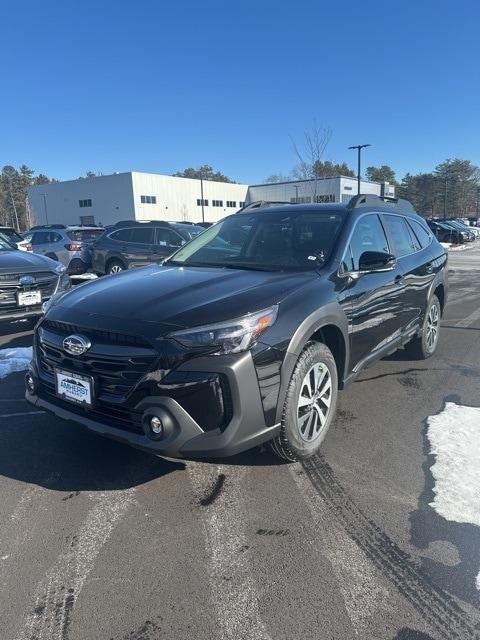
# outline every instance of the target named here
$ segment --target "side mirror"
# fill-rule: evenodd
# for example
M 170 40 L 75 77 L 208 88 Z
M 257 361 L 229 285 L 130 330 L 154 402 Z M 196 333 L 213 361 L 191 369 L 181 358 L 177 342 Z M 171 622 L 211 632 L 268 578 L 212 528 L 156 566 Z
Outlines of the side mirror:
M 375 271 L 388 270 L 393 268 L 395 260 L 395 257 L 389 253 L 373 251 L 366 251 L 361 254 L 359 261 L 359 271 Z

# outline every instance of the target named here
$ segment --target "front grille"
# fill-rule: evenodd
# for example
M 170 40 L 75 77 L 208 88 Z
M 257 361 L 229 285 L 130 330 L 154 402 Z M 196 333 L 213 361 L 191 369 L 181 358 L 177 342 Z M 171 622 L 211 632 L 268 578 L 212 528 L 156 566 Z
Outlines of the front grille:
M 37 282 L 51 279 L 52 277 L 56 278 L 55 274 L 49 270 L 45 272 L 20 273 L 8 274 L 0 274 L 0 282 L 5 282 L 13 284 L 18 284 L 19 278 L 26 275 L 30 275 L 35 278 Z
M 42 295 L 42 301 L 52 296 L 57 286 L 58 277 L 51 272 L 39 272 L 41 273 L 23 274 L 2 274 L 0 277 L 0 312 L 17 309 L 17 293 L 24 291 L 36 291 L 40 290 Z M 19 284 L 19 278 L 23 275 L 32 275 L 36 280 L 35 284 L 26 286 Z M 34 307 L 20 307 L 27 311 Z
M 126 406 L 127 398 L 134 390 L 138 383 L 155 365 L 160 355 L 142 337 L 128 336 L 98 329 L 90 329 L 71 324 L 44 319 L 39 328 L 35 347 L 43 395 L 49 400 L 73 413 L 85 416 L 107 425 L 142 434 L 141 416 Z M 94 386 L 94 406 L 89 408 L 58 398 L 55 391 L 55 368 L 93 377 Z M 63 351 L 63 338 L 73 333 L 81 333 L 91 340 L 92 346 L 84 355 L 72 356 Z
M 80 333 L 89 337 L 93 341 L 100 341 L 107 344 L 112 344 L 130 346 L 138 346 L 151 348 L 150 342 L 141 337 L 122 334 L 105 330 L 101 330 L 96 328 L 84 328 L 73 324 L 50 320 L 45 320 L 42 325 L 44 327 L 62 335 L 64 337 L 76 333 Z

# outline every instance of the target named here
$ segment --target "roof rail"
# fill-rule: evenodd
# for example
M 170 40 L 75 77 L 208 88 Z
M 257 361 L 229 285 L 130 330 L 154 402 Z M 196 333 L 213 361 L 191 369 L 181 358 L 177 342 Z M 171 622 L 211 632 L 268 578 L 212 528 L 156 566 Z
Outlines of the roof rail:
M 237 211 L 237 213 L 255 209 L 263 208 L 267 208 L 276 206 L 289 205 L 295 204 L 295 203 L 284 201 L 271 201 L 262 200 L 258 201 L 255 201 L 246 205 Z
M 48 224 L 46 225 L 36 225 L 30 228 L 29 231 L 35 230 L 46 229 L 67 229 L 66 225 L 62 224 Z
M 388 206 L 403 211 L 415 212 L 413 205 L 408 200 L 402 199 L 389 198 L 372 194 L 360 194 L 351 198 L 347 205 L 347 209 L 354 209 L 362 207 L 369 207 L 377 205 Z
M 160 220 L 124 220 L 116 222 L 113 226 L 116 227 L 124 227 L 141 225 L 148 224 L 153 224 L 166 225 L 170 224 L 166 221 Z

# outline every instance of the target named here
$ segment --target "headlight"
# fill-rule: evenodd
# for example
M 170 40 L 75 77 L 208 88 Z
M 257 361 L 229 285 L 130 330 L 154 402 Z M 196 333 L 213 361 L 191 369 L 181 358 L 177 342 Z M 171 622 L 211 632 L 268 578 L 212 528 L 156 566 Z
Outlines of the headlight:
M 51 307 L 55 305 L 64 294 L 66 292 L 58 292 L 54 294 L 49 298 L 49 299 L 42 304 L 42 312 L 44 315 L 48 312 Z
M 278 308 L 276 305 L 256 313 L 232 320 L 175 332 L 171 333 L 169 337 L 173 338 L 184 346 L 192 348 L 202 347 L 207 348 L 211 347 L 214 353 L 219 354 L 239 353 L 250 348 L 264 331 L 274 323 L 277 316 Z

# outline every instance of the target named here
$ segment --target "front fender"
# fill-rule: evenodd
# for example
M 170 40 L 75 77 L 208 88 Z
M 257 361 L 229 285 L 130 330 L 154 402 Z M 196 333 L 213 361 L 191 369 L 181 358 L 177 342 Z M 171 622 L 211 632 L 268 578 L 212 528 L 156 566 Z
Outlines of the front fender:
M 296 330 L 289 343 L 281 369 L 281 380 L 277 406 L 276 422 L 281 422 L 283 407 L 288 386 L 296 363 L 300 354 L 313 335 L 324 327 L 331 326 L 336 327 L 340 332 L 343 338 L 345 355 L 344 360 L 343 371 L 338 371 L 339 384 L 341 388 L 348 372 L 349 360 L 349 343 L 348 320 L 344 311 L 338 302 L 334 301 L 321 307 L 310 314 L 306 317 Z

